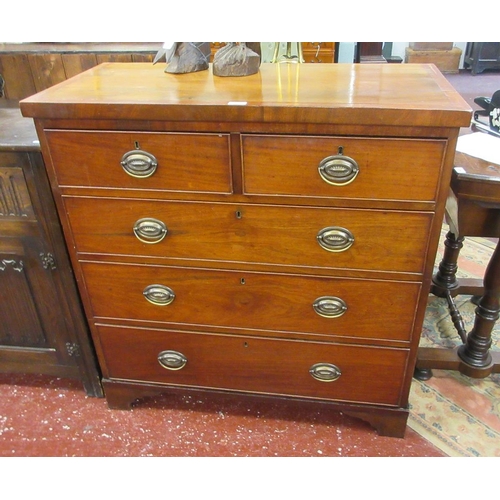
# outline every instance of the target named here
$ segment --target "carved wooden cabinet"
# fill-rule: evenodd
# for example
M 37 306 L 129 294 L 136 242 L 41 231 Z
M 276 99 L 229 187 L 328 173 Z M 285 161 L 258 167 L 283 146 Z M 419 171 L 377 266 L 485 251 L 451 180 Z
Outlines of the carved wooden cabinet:
M 470 109 L 432 65 L 262 65 L 258 74 L 242 78 L 215 78 L 210 70 L 186 75 L 166 75 L 161 68 L 143 64 L 106 64 L 21 102 L 24 115 L 35 117 L 48 170 L 104 377 L 105 394 L 111 408 L 128 408 L 136 398 L 165 391 L 218 391 L 324 402 L 371 422 L 383 435 L 403 436 L 406 428 L 408 397 L 443 215 L 458 129 L 470 123 Z
M 75 378 L 81 380 L 87 393 L 93 396 L 103 396 L 95 355 L 70 264 L 32 120 L 22 117 L 19 109 L 14 107 L 0 108 L 0 372 L 42 373 L 55 376 Z

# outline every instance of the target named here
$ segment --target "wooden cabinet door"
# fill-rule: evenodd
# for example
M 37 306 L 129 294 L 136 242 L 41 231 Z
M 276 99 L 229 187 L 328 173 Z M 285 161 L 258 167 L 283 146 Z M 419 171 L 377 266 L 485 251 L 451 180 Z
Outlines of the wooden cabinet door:
M 0 372 L 36 373 L 81 379 L 88 395 L 101 396 L 102 392 L 94 358 L 72 274 L 49 189 L 40 154 L 24 152 L 0 151 Z
M 31 349 L 46 349 L 51 352 L 46 354 L 54 363 L 58 362 L 57 343 L 57 332 L 64 329 L 60 327 L 64 320 L 52 306 L 57 303 L 57 298 L 51 275 L 56 269 L 52 254 L 44 252 L 39 238 L 28 235 L 15 238 L 7 237 L 0 238 L 0 316 L 2 320 L 0 328 L 0 346 L 4 346 Z M 61 361 L 73 364 L 72 360 L 62 351 L 62 357 L 67 358 Z

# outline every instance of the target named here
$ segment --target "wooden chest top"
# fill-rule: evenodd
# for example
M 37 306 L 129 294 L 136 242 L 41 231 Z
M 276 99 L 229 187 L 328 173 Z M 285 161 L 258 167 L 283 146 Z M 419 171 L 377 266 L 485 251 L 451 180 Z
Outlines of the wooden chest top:
M 448 127 L 469 126 L 471 110 L 468 105 L 434 66 L 430 64 L 373 65 L 351 64 L 304 64 L 298 65 L 262 64 L 258 73 L 247 77 L 231 78 L 214 76 L 210 70 L 181 75 L 165 74 L 163 64 L 154 66 L 150 63 L 105 63 L 20 102 L 24 116 L 53 119 L 105 119 L 225 122 L 312 123 Z

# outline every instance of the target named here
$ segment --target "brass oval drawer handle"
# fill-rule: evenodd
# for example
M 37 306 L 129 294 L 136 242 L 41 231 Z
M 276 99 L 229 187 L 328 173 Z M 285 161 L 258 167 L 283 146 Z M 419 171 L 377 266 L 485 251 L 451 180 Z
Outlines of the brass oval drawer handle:
M 163 368 L 170 370 L 178 370 L 182 369 L 186 365 L 188 360 L 182 353 L 175 351 L 169 350 L 159 352 L 158 357 L 158 361 Z
M 168 230 L 166 226 L 162 221 L 152 218 L 143 218 L 138 220 L 137 220 L 133 227 L 133 231 L 138 240 L 144 243 L 151 244 L 155 244 L 160 242 L 164 239 L 167 234 Z
M 316 299 L 313 304 L 313 308 L 316 313 L 321 316 L 327 318 L 336 318 L 340 317 L 345 314 L 348 308 L 346 302 L 340 298 L 332 296 L 324 296 Z
M 357 176 L 359 172 L 359 167 L 356 161 L 350 157 L 339 154 L 339 155 L 330 156 L 325 158 L 319 163 L 318 170 L 322 179 L 329 184 L 337 186 L 342 186 L 350 184 Z
M 147 178 L 154 174 L 158 166 L 158 162 L 154 155 L 144 151 L 137 149 L 128 152 L 124 154 L 121 160 L 121 164 L 125 172 L 132 177 L 141 178 Z
M 162 285 L 154 284 L 156 285 L 150 285 L 145 288 L 143 292 L 144 297 L 151 303 L 155 305 L 164 306 L 171 304 L 174 301 L 175 297 L 173 290 L 166 286 Z
M 348 250 L 354 243 L 355 239 L 352 233 L 347 229 L 340 227 L 327 227 L 318 232 L 317 239 L 319 245 L 327 251 L 336 252 L 342 252 Z
M 328 363 L 317 363 L 312 366 L 309 370 L 310 375 L 315 379 L 322 382 L 332 382 L 338 380 L 341 375 L 340 369 L 336 366 L 332 364 Z

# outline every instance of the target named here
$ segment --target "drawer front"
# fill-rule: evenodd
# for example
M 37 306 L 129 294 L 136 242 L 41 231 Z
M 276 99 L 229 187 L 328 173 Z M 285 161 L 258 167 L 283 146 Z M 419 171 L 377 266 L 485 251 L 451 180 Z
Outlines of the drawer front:
M 421 286 L 416 283 L 309 277 L 257 273 L 149 266 L 83 262 L 82 266 L 95 317 L 157 322 L 195 327 L 212 327 L 222 330 L 264 330 L 284 333 L 291 332 L 326 336 L 409 341 L 413 327 L 415 307 Z
M 72 186 L 120 188 L 190 192 L 231 193 L 231 176 L 229 138 L 228 134 L 189 134 L 169 133 L 52 131 L 48 130 L 46 134 L 53 163 L 60 186 Z
M 422 273 L 432 214 L 411 212 L 248 205 L 82 198 L 66 198 L 65 202 L 78 252 L 147 256 L 276 265 L 283 266 L 307 266 L 317 268 L 407 272 Z M 153 243 L 146 242 L 148 231 L 158 235 Z
M 408 350 L 338 345 L 319 343 L 234 336 L 199 334 L 100 326 L 98 330 L 109 378 L 162 383 L 170 385 L 221 389 L 351 402 L 371 403 L 398 406 L 400 399 L 400 392 L 408 359 Z
M 446 141 L 432 140 L 381 139 L 333 137 L 304 137 L 244 135 L 242 139 L 242 151 L 244 174 L 244 193 L 251 194 L 325 197 L 342 197 L 358 199 L 401 200 L 408 201 L 433 201 L 436 197 Z
M 333 50 L 334 48 L 334 42 L 301 42 L 303 51 L 304 50 L 317 50 L 318 48 L 322 49 L 326 49 Z

